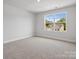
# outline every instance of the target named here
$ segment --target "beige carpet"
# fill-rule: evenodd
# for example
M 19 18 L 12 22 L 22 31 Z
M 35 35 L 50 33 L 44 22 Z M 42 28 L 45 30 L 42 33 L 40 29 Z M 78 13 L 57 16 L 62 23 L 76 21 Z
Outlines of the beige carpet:
M 44 38 L 36 37 L 32 37 L 32 38 L 20 40 L 10 43 L 6 44 L 4 44 L 4 48 L 3 57 L 5 59 L 76 59 L 76 55 L 75 57 L 76 54 L 75 51 L 76 53 L 76 48 L 75 44 L 64 42 L 62 41 L 52 40 Z

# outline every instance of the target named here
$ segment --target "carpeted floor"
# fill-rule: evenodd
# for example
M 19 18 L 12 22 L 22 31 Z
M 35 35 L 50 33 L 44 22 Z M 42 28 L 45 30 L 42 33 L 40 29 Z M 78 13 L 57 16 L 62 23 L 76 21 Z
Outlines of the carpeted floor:
M 71 43 L 60 41 L 47 39 L 47 38 L 33 37 L 31 38 L 20 40 L 6 44 L 4 44 L 4 48 L 3 52 L 4 50 L 3 55 L 3 59 L 76 59 L 76 55 L 75 57 L 76 53 L 76 45 Z

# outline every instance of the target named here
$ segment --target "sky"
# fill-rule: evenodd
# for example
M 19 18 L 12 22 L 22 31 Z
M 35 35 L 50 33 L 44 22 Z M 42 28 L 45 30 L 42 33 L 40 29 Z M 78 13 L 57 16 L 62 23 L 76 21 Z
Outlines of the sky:
M 62 13 L 52 14 L 45 16 L 44 17 L 45 21 L 47 18 L 47 20 L 52 21 L 54 22 L 55 20 L 55 22 L 59 20 L 61 19 L 59 18 L 63 18 L 66 17 L 67 13 L 65 12 Z

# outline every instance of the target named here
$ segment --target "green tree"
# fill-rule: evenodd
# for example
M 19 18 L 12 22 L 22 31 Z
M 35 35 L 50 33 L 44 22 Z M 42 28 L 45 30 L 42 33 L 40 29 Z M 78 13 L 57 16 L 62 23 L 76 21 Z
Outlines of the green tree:
M 66 23 L 66 19 L 65 18 L 61 18 L 61 19 L 56 22 L 58 23 Z

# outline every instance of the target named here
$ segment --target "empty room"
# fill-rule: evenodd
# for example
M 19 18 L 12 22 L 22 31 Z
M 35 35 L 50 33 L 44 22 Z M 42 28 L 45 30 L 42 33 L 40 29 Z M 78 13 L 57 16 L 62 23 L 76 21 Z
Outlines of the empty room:
M 76 59 L 76 1 L 74 0 L 3 0 L 3 59 Z

